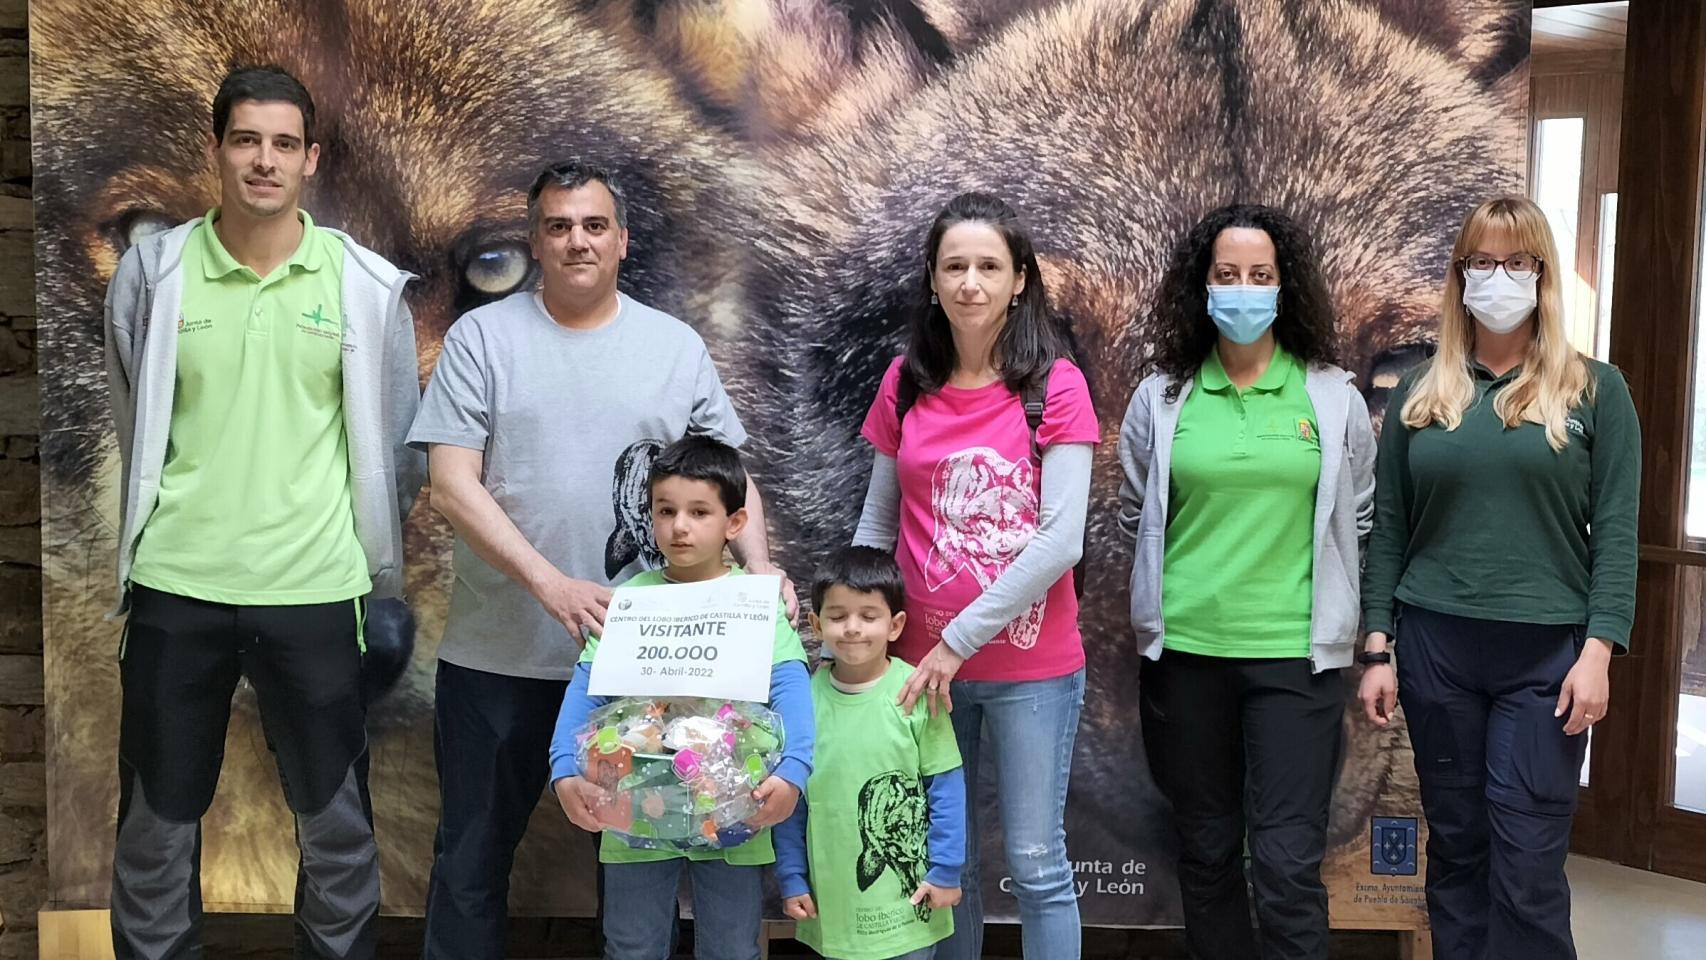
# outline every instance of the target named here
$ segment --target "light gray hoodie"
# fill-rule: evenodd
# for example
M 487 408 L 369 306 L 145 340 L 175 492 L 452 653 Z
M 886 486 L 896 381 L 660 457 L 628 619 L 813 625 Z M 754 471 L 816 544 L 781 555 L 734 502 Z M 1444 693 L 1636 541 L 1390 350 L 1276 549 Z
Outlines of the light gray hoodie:
M 1350 665 L 1359 629 L 1361 546 L 1373 525 L 1376 444 L 1365 402 L 1354 385 L 1352 374 L 1331 365 L 1309 365 L 1305 385 L 1317 418 L 1322 458 L 1314 517 L 1311 659 L 1314 672 Z M 1183 382 L 1177 398 L 1169 402 L 1164 395 L 1173 378 L 1158 373 L 1142 380 L 1134 394 L 1122 424 L 1119 453 L 1123 469 L 1118 522 L 1125 541 L 1136 545 L 1131 576 L 1131 619 L 1141 654 L 1158 660 L 1163 652 L 1162 576 L 1170 487 L 1171 447 L 1180 415 L 1195 378 Z
M 426 475 L 426 457 L 403 443 L 419 405 L 420 395 L 413 318 L 401 295 L 411 276 L 334 229 L 345 247 L 342 281 L 343 348 L 342 359 L 343 406 L 355 527 L 377 598 L 402 596 L 402 523 Z M 157 502 L 167 444 L 176 378 L 179 315 L 183 290 L 182 254 L 199 218 L 146 238 L 126 252 L 108 288 L 104 317 L 106 370 L 121 459 L 121 506 L 117 569 L 119 603 L 114 616 L 128 611 L 128 582 L 136 544 Z

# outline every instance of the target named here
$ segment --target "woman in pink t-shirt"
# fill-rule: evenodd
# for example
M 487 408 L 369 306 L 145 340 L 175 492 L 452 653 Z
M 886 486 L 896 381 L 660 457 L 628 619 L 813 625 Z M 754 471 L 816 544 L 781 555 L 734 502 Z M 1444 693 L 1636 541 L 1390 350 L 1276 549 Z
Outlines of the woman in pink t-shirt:
M 979 746 L 986 729 L 993 752 L 1007 861 L 1021 914 L 1026 958 L 1078 958 L 1080 930 L 1074 879 L 1065 845 L 1064 812 L 1071 757 L 1084 689 L 1084 658 L 1072 568 L 1081 556 L 1093 450 L 1100 434 L 1085 376 L 1072 361 L 1071 331 L 1051 313 L 1031 242 L 1012 207 L 990 195 L 967 193 L 952 200 L 931 226 L 907 354 L 889 366 L 861 431 L 875 448 L 872 475 L 855 542 L 894 549 L 906 585 L 908 620 L 895 652 L 918 667 L 901 694 L 905 707 L 924 697 L 930 710 L 950 709 L 969 784 L 965 898 L 955 910 L 955 934 L 936 948 L 941 960 L 981 956 L 982 910 L 977 874 Z

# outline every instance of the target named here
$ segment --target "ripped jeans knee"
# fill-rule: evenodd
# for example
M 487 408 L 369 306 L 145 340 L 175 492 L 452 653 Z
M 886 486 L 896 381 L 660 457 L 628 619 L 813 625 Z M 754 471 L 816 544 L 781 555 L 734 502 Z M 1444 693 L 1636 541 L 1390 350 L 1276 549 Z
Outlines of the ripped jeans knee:
M 1074 897 L 1073 875 L 1063 838 L 1054 841 L 1031 843 L 1021 839 L 1009 844 L 1006 852 L 1012 884 L 1012 893 L 1021 900 L 1045 902 L 1054 900 L 1061 896 Z

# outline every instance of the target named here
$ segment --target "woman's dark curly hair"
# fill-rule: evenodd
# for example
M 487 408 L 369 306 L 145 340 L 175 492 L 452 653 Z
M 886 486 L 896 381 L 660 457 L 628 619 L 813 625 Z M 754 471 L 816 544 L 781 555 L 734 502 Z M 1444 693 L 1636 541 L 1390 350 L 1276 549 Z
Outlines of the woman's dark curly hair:
M 1305 364 L 1338 364 L 1336 318 L 1310 235 L 1286 214 L 1264 205 L 1234 204 L 1215 209 L 1198 222 L 1177 245 L 1158 288 L 1147 319 L 1152 345 L 1146 368 L 1168 375 L 1172 380 L 1164 396 L 1176 401 L 1184 381 L 1195 374 L 1217 343 L 1218 332 L 1207 310 L 1207 289 L 1215 240 L 1228 228 L 1254 228 L 1266 233 L 1275 246 L 1280 287 L 1278 312 L 1273 328 L 1278 344 Z
M 952 226 L 968 222 L 988 224 L 1003 237 L 1016 269 L 1023 274 L 1025 282 L 994 345 L 993 359 L 1007 387 L 1017 393 L 1034 378 L 1049 372 L 1057 358 L 1075 358 L 1076 344 L 1070 328 L 1051 310 L 1031 238 L 1015 210 L 1004 201 L 987 193 L 969 192 L 955 197 L 937 214 L 926 237 L 923 268 L 917 285 L 910 323 L 910 337 L 902 372 L 902 404 L 908 403 L 907 393 L 930 394 L 946 385 L 958 361 L 948 320 L 941 305 L 932 301 L 932 276 L 943 237 Z

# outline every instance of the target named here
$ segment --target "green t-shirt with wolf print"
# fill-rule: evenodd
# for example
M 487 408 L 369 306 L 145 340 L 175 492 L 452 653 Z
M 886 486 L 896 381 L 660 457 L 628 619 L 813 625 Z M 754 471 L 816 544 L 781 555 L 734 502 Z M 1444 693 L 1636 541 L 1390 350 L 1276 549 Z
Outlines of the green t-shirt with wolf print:
M 798 922 L 795 937 L 825 956 L 849 960 L 877 960 L 899 956 L 935 944 L 953 933 L 952 911 L 912 905 L 909 900 L 928 871 L 928 807 L 923 779 L 959 768 L 962 762 L 947 712 L 930 715 L 921 702 L 909 715 L 896 702 L 912 667 L 891 657 L 891 666 L 874 688 L 852 695 L 833 686 L 828 663 L 813 674 L 812 693 L 817 731 L 813 771 L 806 785 L 806 840 L 810 882 L 818 918 Z

